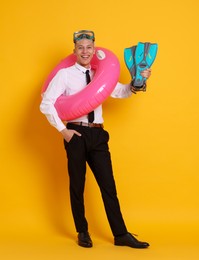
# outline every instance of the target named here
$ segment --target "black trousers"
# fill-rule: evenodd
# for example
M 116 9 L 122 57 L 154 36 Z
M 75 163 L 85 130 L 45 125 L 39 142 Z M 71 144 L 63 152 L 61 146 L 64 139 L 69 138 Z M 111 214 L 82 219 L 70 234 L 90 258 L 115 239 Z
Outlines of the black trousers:
M 85 176 L 86 172 L 86 162 L 87 162 L 93 173 L 100 189 L 106 213 L 113 235 L 116 236 L 126 233 L 127 231 L 121 212 L 116 190 L 112 167 L 110 154 L 108 145 L 109 133 L 102 128 L 92 128 L 85 126 L 76 125 L 68 122 L 67 128 L 76 130 L 81 133 L 81 136 L 74 135 L 68 144 L 65 140 L 64 143 L 67 154 L 69 178 L 70 182 L 70 197 L 73 216 L 77 232 L 83 232 L 88 231 L 88 224 L 85 216 L 84 199 Z

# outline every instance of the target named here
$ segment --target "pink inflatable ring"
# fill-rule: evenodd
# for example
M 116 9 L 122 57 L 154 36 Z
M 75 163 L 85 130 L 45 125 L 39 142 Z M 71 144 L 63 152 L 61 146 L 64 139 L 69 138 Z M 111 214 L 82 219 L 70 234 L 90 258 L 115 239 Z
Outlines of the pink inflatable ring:
M 55 103 L 55 107 L 60 118 L 67 121 L 75 119 L 87 114 L 101 104 L 112 92 L 116 85 L 118 81 L 120 71 L 120 67 L 119 62 L 116 56 L 110 51 L 104 48 L 96 47 L 96 52 L 93 57 L 91 64 L 92 69 L 95 70 L 95 74 L 93 80 L 81 91 L 73 95 L 68 96 L 62 95 L 57 99 Z M 60 69 L 66 68 L 73 65 L 76 61 L 76 57 L 73 53 L 61 61 L 53 70 L 49 75 L 47 79 L 42 88 L 42 93 L 44 93 L 52 79 Z

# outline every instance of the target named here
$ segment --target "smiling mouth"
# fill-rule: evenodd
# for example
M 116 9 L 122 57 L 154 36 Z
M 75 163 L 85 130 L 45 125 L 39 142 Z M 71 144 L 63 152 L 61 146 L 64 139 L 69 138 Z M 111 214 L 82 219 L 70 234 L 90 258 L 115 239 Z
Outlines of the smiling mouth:
M 84 59 L 88 59 L 90 57 L 88 56 L 80 56 Z

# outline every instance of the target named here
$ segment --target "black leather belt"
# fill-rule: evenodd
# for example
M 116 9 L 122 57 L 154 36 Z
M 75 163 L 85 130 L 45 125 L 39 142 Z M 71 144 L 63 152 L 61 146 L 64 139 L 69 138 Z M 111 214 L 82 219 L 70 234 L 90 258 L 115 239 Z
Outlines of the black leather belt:
M 94 127 L 95 128 L 103 128 L 104 127 L 103 124 L 93 123 L 78 122 L 68 122 L 68 124 L 73 124 L 81 126 L 84 126 L 92 128 Z

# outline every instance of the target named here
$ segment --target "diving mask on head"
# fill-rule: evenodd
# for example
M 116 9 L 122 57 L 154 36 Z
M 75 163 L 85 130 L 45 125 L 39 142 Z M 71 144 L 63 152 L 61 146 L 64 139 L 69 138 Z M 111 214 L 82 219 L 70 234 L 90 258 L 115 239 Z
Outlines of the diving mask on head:
M 80 30 L 82 31 L 78 31 L 73 34 L 73 39 L 74 43 L 75 43 L 80 40 L 83 39 L 88 39 L 93 41 L 94 43 L 95 39 L 95 36 L 93 31 L 87 30 Z

